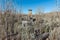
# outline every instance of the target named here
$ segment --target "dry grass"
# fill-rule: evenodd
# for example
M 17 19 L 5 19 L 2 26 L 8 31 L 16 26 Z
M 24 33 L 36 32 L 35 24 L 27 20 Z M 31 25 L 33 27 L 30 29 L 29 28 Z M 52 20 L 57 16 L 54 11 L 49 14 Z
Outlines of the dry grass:
M 60 40 L 60 27 L 54 27 L 57 26 L 57 24 L 60 24 L 60 23 L 55 20 L 57 17 L 55 18 L 54 17 L 52 18 L 52 16 L 55 16 L 54 13 L 46 14 L 45 16 L 42 16 L 42 17 L 39 15 L 39 16 L 37 16 L 37 18 L 36 18 L 37 20 L 36 20 L 36 24 L 32 26 L 34 28 L 36 27 L 36 28 L 40 28 L 41 31 L 40 31 L 42 34 L 43 32 L 50 32 L 49 38 L 47 40 Z M 21 29 L 21 23 L 20 23 L 22 20 L 21 20 L 22 19 L 22 16 L 19 15 L 14 15 L 15 17 L 14 18 L 15 18 L 15 21 L 14 21 L 15 23 L 14 23 L 14 33 L 18 32 L 18 34 L 16 35 L 17 40 L 19 40 L 19 38 L 21 37 L 21 34 L 20 34 L 21 33 L 21 30 L 20 29 Z M 0 20 L 3 18 L 3 21 L 6 21 L 4 20 L 5 18 L 3 13 L 3 17 Z M 9 17 L 13 16 L 13 14 L 10 15 Z M 11 19 L 14 19 L 12 18 L 8 20 L 8 21 L 11 20 L 12 21 Z M 53 28 L 53 30 L 52 29 L 50 29 L 50 27 Z M 43 23 L 39 23 L 42 22 L 42 20 L 43 20 Z M 25 16 L 23 16 L 23 18 L 25 18 Z M 2 25 L 4 25 L 4 22 L 3 23 Z M 29 17 L 26 15 L 26 17 Z M 8 15 L 8 14 L 5 14 Z M 60 14 L 58 15 L 59 16 Z M 18 17 L 20 17 L 18 18 Z M 43 19 L 41 20 L 41 19 Z M 42 24 L 40 25 L 40 24 Z M 3 30 L 3 28 L 2 29 Z M 0 30 L 0 31 L 2 31 Z M 0 34 L 0 35 L 2 35 Z M 41 17 L 41 18 L 40 18 Z M 60 18 L 59 18 L 60 19 Z M 7 20 L 6 20 L 7 21 Z M 16 22 L 15 21 L 16 21 Z M 59 25 L 60 26 L 60 25 Z M 27 27 L 28 27 L 28 26 Z M 4 31 L 5 32 L 5 31 Z M 51 32 L 50 32 L 51 31 Z M 4 36 L 4 35 L 3 35 Z
M 51 31 L 49 38 L 51 40 L 60 40 L 60 27 L 55 27 L 57 28 L 53 28 L 55 29 Z

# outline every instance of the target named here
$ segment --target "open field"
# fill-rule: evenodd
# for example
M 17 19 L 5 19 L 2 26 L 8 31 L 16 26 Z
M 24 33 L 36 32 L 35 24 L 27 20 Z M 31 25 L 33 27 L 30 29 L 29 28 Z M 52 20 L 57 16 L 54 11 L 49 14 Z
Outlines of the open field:
M 5 14 L 0 13 L 0 40 L 60 40 L 60 35 L 59 37 L 60 33 L 60 12 L 53 12 L 46 14 L 48 13 L 44 14 L 39 15 L 41 14 L 32 15 L 28 16 L 30 15 L 20 14 L 15 14 L 14 12 L 14 14 L 8 11 L 7 11 L 5 12 L 3 13 Z

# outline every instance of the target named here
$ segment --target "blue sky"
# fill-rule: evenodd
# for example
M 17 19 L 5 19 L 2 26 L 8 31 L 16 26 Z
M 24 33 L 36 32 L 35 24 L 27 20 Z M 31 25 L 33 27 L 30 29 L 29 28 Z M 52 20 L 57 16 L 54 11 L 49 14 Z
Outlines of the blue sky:
M 49 12 L 55 9 L 56 7 L 56 0 L 13 0 L 12 3 L 14 3 L 14 8 L 15 6 L 16 10 L 20 12 L 20 9 L 22 9 L 22 12 L 27 14 L 28 13 L 28 9 L 32 9 L 33 14 L 37 12 L 35 11 L 39 8 L 44 10 L 44 12 Z M 0 6 L 2 4 L 4 6 L 4 0 L 0 0 Z M 60 1 L 59 0 L 59 2 L 60 2 Z M 3 8 L 4 8 L 5 7 L 3 7 Z M 21 7 L 23 8 L 20 8 Z

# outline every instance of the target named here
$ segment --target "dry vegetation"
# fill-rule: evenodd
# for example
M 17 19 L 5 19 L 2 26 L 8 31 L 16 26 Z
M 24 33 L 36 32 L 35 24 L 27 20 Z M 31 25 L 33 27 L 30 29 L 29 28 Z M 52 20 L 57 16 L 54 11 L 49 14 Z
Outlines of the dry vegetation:
M 47 40 L 45 39 L 50 40 L 60 40 L 60 30 L 59 32 L 60 28 L 60 17 L 59 14 L 60 16 L 59 12 L 58 12 L 58 16 L 56 12 L 52 12 L 48 14 L 44 14 L 40 15 L 39 14 L 35 15 L 32 15 L 31 19 L 28 15 L 18 14 L 12 13 L 11 11 L 7 11 L 5 12 L 3 13 L 5 14 L 0 13 L 0 40 Z M 22 21 L 28 21 L 27 25 L 25 26 L 27 27 L 23 27 L 22 25 Z M 22 33 L 26 32 L 27 34 L 27 35 Z M 31 21 L 32 18 L 33 21 Z M 56 15 L 55 16 L 55 14 L 56 14 Z
M 51 40 L 60 40 L 60 27 L 55 27 L 57 28 L 53 28 L 55 29 L 51 31 L 49 38 Z

